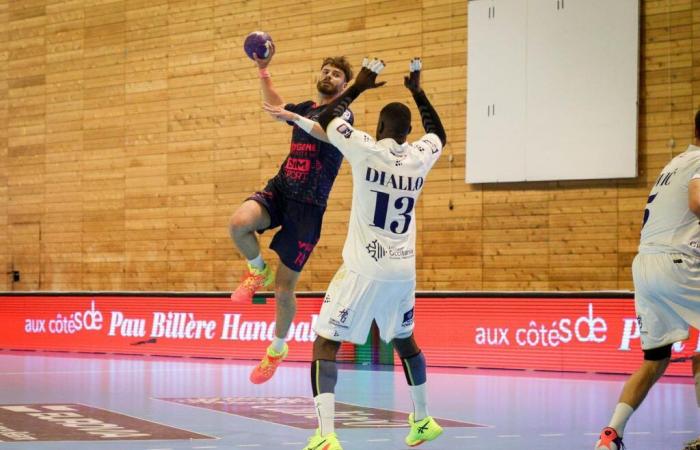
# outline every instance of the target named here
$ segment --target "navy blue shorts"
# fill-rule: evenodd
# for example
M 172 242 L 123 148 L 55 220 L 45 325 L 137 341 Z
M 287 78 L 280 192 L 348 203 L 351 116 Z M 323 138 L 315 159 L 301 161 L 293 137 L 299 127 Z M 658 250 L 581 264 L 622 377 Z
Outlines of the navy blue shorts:
M 323 217 L 326 207 L 299 202 L 288 198 L 270 181 L 264 189 L 253 194 L 246 200 L 253 200 L 265 207 L 271 217 L 271 222 L 268 228 L 256 231 L 261 234 L 266 230 L 281 227 L 274 236 L 269 247 L 277 253 L 282 263 L 294 271 L 301 272 L 318 241 L 320 237 Z

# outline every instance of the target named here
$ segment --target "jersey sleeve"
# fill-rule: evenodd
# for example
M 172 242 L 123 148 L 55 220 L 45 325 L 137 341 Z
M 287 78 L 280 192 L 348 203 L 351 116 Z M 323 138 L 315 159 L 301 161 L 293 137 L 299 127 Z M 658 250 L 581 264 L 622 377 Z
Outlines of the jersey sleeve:
M 284 109 L 291 112 L 298 114 L 304 117 L 308 111 L 308 107 L 312 102 L 307 101 L 297 104 L 289 103 L 284 105 Z M 296 123 L 288 121 L 286 123 L 291 126 L 294 126 Z
M 418 149 L 429 168 L 431 168 L 439 158 L 443 149 L 442 141 L 435 133 L 429 133 L 413 143 L 413 146 Z
M 336 117 L 331 121 L 326 130 L 330 143 L 336 147 L 351 164 L 355 163 L 362 160 L 374 151 L 375 141 L 373 138 L 363 131 L 354 129 L 351 124 L 341 118 Z

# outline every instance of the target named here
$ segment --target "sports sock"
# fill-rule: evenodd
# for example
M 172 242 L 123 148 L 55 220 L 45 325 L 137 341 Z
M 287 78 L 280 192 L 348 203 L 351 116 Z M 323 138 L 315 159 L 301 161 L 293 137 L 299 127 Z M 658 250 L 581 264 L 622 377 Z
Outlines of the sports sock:
M 257 270 L 261 270 L 265 268 L 265 263 L 263 259 L 261 254 L 258 254 L 255 258 L 248 260 L 247 261 L 249 266 L 253 267 Z
M 621 402 L 617 404 L 614 411 L 608 426 L 612 428 L 617 432 L 618 436 L 622 437 L 624 433 L 624 429 L 626 426 L 627 422 L 635 410 L 630 405 Z
M 335 397 L 334 393 L 324 393 L 314 397 L 314 402 L 319 425 L 319 431 L 322 437 L 334 432 L 335 401 Z
M 285 339 L 275 337 L 272 342 L 270 346 L 275 353 L 280 353 L 283 351 L 285 343 Z
M 417 421 L 421 420 L 428 416 L 427 405 L 427 398 L 426 383 L 427 379 L 426 368 L 426 362 L 425 357 L 421 351 L 419 353 L 408 358 L 402 358 L 402 363 L 409 388 L 414 405 L 414 420 Z
M 427 383 L 424 383 L 418 386 L 409 386 L 409 388 L 414 406 L 414 421 L 418 422 L 418 421 L 422 420 L 429 415 L 427 408 L 427 393 L 426 389 Z
M 334 432 L 335 400 L 334 391 L 338 376 L 337 365 L 335 361 L 325 360 L 314 360 L 311 364 L 311 381 L 319 427 L 319 432 L 323 436 Z

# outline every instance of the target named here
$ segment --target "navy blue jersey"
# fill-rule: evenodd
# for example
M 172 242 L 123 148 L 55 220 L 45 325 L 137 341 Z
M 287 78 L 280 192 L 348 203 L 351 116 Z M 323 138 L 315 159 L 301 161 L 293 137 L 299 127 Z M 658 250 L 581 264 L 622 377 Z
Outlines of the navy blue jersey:
M 342 162 L 343 156 L 333 145 L 316 139 L 294 124 L 293 128 L 289 154 L 283 162 L 277 175 L 271 180 L 278 189 L 287 197 L 300 202 L 322 206 L 326 206 L 327 199 Z M 317 105 L 310 100 L 302 103 L 285 105 L 285 109 L 315 121 L 326 107 Z M 352 124 L 354 120 L 352 112 L 348 109 L 342 118 Z

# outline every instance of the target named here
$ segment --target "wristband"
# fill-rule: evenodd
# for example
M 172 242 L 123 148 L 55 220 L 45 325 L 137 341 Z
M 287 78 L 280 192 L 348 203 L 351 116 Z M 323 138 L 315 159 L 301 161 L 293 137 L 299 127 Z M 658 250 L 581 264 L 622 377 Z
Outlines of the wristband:
M 271 75 L 270 74 L 267 68 L 262 68 L 260 69 L 259 70 L 259 76 L 261 79 L 264 78 L 270 78 Z
M 303 130 L 308 133 L 310 133 L 314 126 L 316 122 L 303 116 L 297 114 L 297 118 L 293 121 L 297 126 Z

